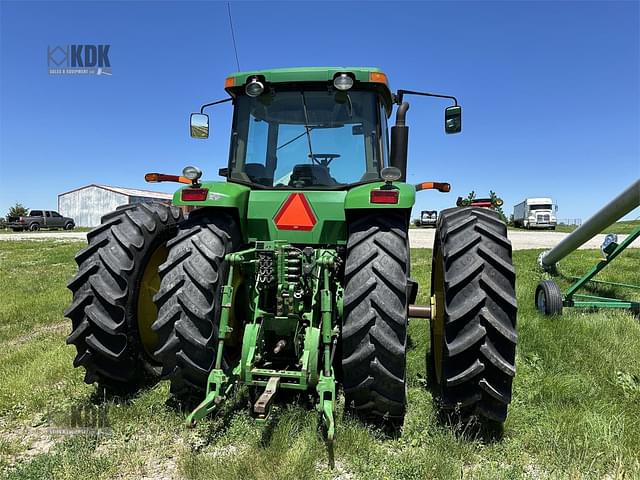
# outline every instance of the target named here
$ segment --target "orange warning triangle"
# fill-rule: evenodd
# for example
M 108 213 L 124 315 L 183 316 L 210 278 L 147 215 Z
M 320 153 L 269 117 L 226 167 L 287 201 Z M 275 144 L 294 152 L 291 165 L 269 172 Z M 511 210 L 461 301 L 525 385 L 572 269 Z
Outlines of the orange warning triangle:
M 277 229 L 282 230 L 294 230 L 311 231 L 317 222 L 316 218 L 310 205 L 305 196 L 301 193 L 293 193 L 285 201 L 276 215 L 274 221 Z

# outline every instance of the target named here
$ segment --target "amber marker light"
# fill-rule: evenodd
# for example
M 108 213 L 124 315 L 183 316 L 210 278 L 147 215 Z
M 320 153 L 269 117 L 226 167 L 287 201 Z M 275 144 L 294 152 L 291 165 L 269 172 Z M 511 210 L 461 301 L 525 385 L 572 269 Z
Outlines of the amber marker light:
M 422 182 L 415 186 L 416 191 L 426 190 L 430 189 L 434 189 L 443 192 L 450 192 L 451 188 L 450 183 L 440 182 Z
M 151 183 L 156 183 L 162 181 L 159 179 L 160 175 L 159 173 L 147 173 L 144 178 L 146 182 Z
M 163 174 L 153 172 L 155 173 L 149 173 L 145 174 L 145 181 L 149 183 L 171 182 L 182 183 L 192 185 L 193 181 L 183 176 L 171 175 Z
M 387 75 L 381 72 L 370 72 L 369 77 L 370 82 L 379 83 L 383 83 L 387 85 L 388 85 Z

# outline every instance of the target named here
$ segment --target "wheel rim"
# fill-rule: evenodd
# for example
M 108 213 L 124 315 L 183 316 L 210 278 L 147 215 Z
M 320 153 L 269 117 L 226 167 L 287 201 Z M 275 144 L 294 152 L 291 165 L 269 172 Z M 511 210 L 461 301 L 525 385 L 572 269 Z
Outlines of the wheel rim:
M 431 328 L 434 369 L 437 384 L 441 384 L 441 380 L 443 356 L 445 299 L 444 290 L 444 263 L 441 249 L 437 248 L 433 267 L 432 286 L 432 295 L 434 298 L 435 308 L 434 310 L 435 314 L 431 320 Z
M 154 251 L 146 265 L 140 283 L 137 304 L 137 323 L 138 331 L 141 343 L 146 353 L 152 358 L 158 341 L 157 335 L 150 327 L 157 318 L 157 308 L 153 300 L 154 295 L 159 291 L 160 283 L 159 266 L 166 261 L 168 254 L 168 250 L 165 245 L 162 245 Z

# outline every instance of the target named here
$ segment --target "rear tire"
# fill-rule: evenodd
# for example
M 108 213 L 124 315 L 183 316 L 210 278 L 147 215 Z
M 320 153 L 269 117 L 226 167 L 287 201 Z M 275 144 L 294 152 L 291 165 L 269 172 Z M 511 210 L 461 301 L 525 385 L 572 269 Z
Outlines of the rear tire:
M 233 217 L 226 213 L 217 212 L 193 217 L 181 224 L 177 236 L 168 243 L 169 253 L 167 260 L 160 268 L 161 282 L 160 289 L 154 299 L 158 309 L 158 318 L 151 328 L 157 333 L 159 341 L 155 356 L 161 360 L 163 367 L 162 376 L 171 380 L 171 392 L 179 397 L 201 400 L 207 383 L 208 376 L 214 366 L 217 347 L 220 312 L 221 289 L 227 278 L 228 266 L 224 259 L 225 255 L 237 250 L 241 242 L 239 229 Z M 238 327 L 236 334 L 243 334 Z
M 180 209 L 159 204 L 140 204 L 123 207 L 101 218 L 101 225 L 87 234 L 88 246 L 79 252 L 75 258 L 80 270 L 67 286 L 73 293 L 73 302 L 64 314 L 72 321 L 72 331 L 66 343 L 75 345 L 77 352 L 73 367 L 85 367 L 85 383 L 97 382 L 115 392 L 129 392 L 157 379 L 160 373 L 159 364 L 147 354 L 144 348 L 138 321 L 138 298 L 144 298 L 141 286 L 142 279 L 149 261 L 176 231 L 176 224 L 183 218 Z
M 404 419 L 406 399 L 407 304 L 407 288 L 409 261 L 407 226 L 404 212 L 384 212 L 384 214 L 365 215 L 350 223 L 345 267 L 344 318 L 342 328 L 342 371 L 346 405 L 364 417 L 387 418 L 399 423 Z
M 435 299 L 435 315 L 431 322 L 430 377 L 436 402 L 441 411 L 455 414 L 465 420 L 476 417 L 481 420 L 502 423 L 506 418 L 508 405 L 511 399 L 512 383 L 515 374 L 516 324 L 515 270 L 512 264 L 512 248 L 507 236 L 506 226 L 496 212 L 483 208 L 468 207 L 444 210 L 439 220 L 434 245 L 431 292 Z
M 548 280 L 543 280 L 538 284 L 535 295 L 535 303 L 537 310 L 547 316 L 562 315 L 563 305 L 563 297 L 558 285 L 554 281 Z
M 40 226 L 39 223 L 35 222 L 29 225 L 29 230 L 32 231 L 36 231 L 40 230 Z

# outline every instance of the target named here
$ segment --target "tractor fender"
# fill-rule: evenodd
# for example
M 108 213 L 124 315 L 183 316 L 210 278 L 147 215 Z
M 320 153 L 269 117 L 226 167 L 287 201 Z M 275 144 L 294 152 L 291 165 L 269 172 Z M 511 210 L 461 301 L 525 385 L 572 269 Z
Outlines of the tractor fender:
M 371 203 L 371 191 L 379 189 L 386 184 L 383 182 L 374 182 L 352 188 L 347 192 L 344 205 L 345 210 L 366 210 L 370 209 L 397 210 L 411 210 L 415 202 L 415 195 L 416 193 L 414 185 L 401 182 L 395 182 L 391 185 L 399 191 L 398 202 L 394 204 L 386 203 Z
M 204 181 L 199 188 L 208 190 L 207 198 L 202 201 L 182 201 L 182 191 L 192 187 L 184 187 L 175 192 L 173 199 L 172 204 L 176 206 L 190 206 L 209 211 L 213 209 L 217 209 L 229 211 L 234 215 L 240 227 L 243 238 L 246 242 L 247 236 L 247 212 L 249 196 L 251 189 L 247 186 L 228 182 L 216 181 Z M 196 214 L 196 210 L 192 214 Z

